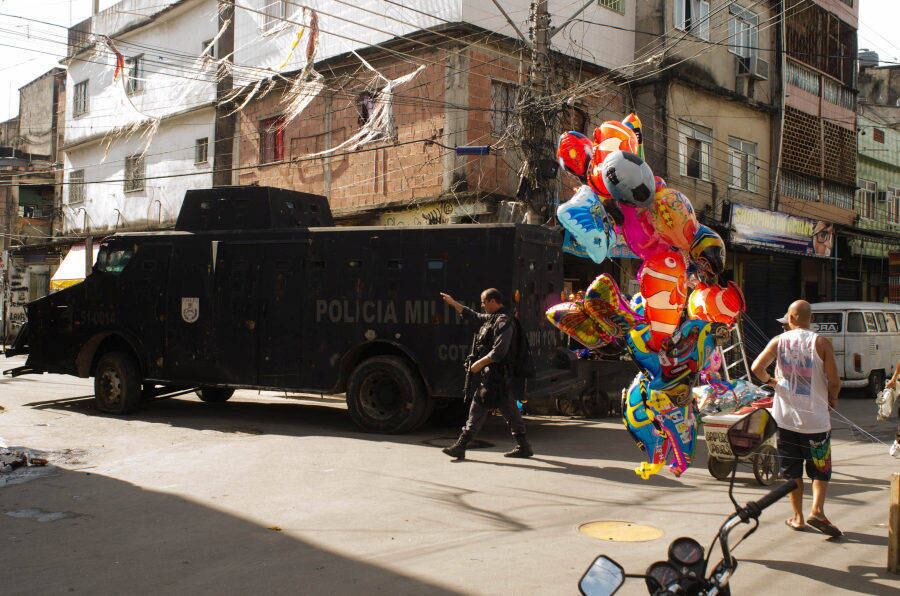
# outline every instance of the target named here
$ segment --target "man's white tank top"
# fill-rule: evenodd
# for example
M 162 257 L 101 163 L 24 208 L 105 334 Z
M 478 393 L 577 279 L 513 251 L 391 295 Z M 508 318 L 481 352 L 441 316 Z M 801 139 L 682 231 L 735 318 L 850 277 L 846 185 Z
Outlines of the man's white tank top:
M 807 329 L 794 329 L 780 335 L 778 339 L 776 376 L 782 379 L 775 388 L 775 397 L 772 411 L 772 415 L 779 427 L 796 432 L 809 434 L 829 431 L 831 427 L 827 383 L 823 361 L 815 349 L 817 334 Z

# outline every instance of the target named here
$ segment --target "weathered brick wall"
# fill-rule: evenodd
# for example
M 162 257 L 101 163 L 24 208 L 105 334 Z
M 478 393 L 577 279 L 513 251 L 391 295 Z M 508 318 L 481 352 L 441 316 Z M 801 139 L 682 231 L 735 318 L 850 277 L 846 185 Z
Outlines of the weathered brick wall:
M 373 78 L 371 71 L 362 69 L 352 83 L 342 83 L 338 89 L 330 78 L 325 90 L 308 106 L 303 114 L 284 128 L 284 157 L 295 161 L 286 164 L 267 165 L 241 170 L 238 181 L 242 184 L 257 183 L 328 195 L 333 210 L 338 213 L 359 211 L 398 202 L 412 202 L 440 195 L 442 180 L 440 147 L 422 142 L 410 143 L 394 147 L 389 145 L 416 140 L 440 140 L 443 117 L 443 52 L 435 51 L 420 55 L 427 67 L 411 81 L 397 88 L 393 106 L 396 128 L 396 139 L 375 141 L 359 147 L 340 150 L 329 156 L 310 160 L 303 157 L 341 144 L 360 130 L 357 100 L 360 93 L 384 85 L 372 84 Z M 282 91 L 251 102 L 239 116 L 240 166 L 253 166 L 260 161 L 259 138 L 259 121 L 282 114 Z M 408 61 L 395 59 L 374 62 L 374 66 L 389 79 L 401 76 L 416 68 Z

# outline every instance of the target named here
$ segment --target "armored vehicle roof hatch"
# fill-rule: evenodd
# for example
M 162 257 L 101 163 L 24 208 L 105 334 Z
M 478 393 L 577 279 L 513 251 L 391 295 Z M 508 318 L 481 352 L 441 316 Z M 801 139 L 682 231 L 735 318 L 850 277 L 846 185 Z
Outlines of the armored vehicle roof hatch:
M 333 220 L 326 197 L 314 194 L 261 186 L 225 186 L 208 189 L 187 190 L 175 227 L 178 231 L 245 230 L 278 229 L 305 227 L 333 226 Z

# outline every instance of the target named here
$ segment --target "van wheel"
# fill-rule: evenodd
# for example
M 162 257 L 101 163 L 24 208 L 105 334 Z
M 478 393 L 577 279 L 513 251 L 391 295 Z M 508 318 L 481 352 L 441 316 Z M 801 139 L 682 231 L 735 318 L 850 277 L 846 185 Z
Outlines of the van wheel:
M 142 381 L 139 368 L 133 357 L 123 352 L 108 352 L 101 357 L 96 368 L 94 380 L 95 402 L 97 409 L 103 412 L 115 414 L 127 414 L 133 412 L 138 408 L 142 394 Z
M 866 389 L 866 394 L 869 399 L 876 399 L 880 393 L 885 389 L 885 375 L 884 371 L 871 371 L 869 378 L 869 382 Z
M 202 387 L 194 391 L 200 400 L 207 403 L 224 403 L 232 397 L 235 391 L 235 389 L 208 387 Z
M 391 356 L 379 356 L 366 359 L 354 369 L 350 376 L 347 388 L 347 404 L 350 415 L 354 422 L 364 430 L 369 432 L 392 433 L 403 433 L 413 431 L 425 422 L 434 409 L 434 401 L 427 396 L 421 381 L 405 360 Z

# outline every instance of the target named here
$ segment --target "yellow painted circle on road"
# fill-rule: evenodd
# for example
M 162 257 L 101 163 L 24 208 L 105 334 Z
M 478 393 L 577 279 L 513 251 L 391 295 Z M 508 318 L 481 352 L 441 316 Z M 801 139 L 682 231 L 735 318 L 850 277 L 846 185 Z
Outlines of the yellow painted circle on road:
M 587 536 L 600 540 L 622 542 L 632 542 L 651 541 L 659 538 L 664 535 L 663 531 L 653 526 L 624 521 L 594 521 L 579 525 L 579 531 Z

